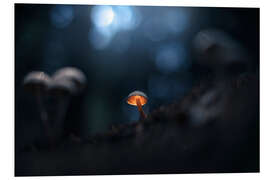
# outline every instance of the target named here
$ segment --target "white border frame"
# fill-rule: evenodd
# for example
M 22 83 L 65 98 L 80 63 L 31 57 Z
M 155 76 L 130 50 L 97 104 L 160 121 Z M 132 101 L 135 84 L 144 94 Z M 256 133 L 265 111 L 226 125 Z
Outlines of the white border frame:
M 1 38 L 1 72 L 0 79 L 1 85 L 0 100 L 1 104 L 0 109 L 0 119 L 1 123 L 0 138 L 1 145 L 0 160 L 1 179 L 14 179 L 14 105 L 14 22 L 14 3 L 31 3 L 54 4 L 94 4 L 127 5 L 172 6 L 189 6 L 212 7 L 260 7 L 260 35 L 261 39 L 260 46 L 260 97 L 264 97 L 260 99 L 260 147 L 260 173 L 212 174 L 190 174 L 168 175 L 131 175 L 127 177 L 125 175 L 117 176 L 68 176 L 50 177 L 50 179 L 78 179 L 101 178 L 124 179 L 129 178 L 133 179 L 140 178 L 153 178 L 157 180 L 165 178 L 170 178 L 175 179 L 179 178 L 196 179 L 221 179 L 238 178 L 252 179 L 256 178 L 269 179 L 270 146 L 269 131 L 270 125 L 269 106 L 270 98 L 269 100 L 270 85 L 268 77 L 270 77 L 269 70 L 268 70 L 270 59 L 269 54 L 269 45 L 270 41 L 269 36 L 270 31 L 269 24 L 270 11 L 268 1 L 244 0 L 161 0 L 76 0 L 57 0 L 59 1 L 52 0 L 40 1 L 42 0 L 20 1 L 9 0 L 1 3 L 1 34 L 0 32 Z M 19 179 L 45 179 L 49 177 L 21 177 Z

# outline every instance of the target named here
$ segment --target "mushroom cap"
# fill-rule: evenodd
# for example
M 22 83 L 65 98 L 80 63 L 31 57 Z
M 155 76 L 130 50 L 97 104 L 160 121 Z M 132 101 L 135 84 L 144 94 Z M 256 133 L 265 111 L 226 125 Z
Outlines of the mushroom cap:
M 45 73 L 41 71 L 33 71 L 29 73 L 25 76 L 25 77 L 23 81 L 23 85 L 25 88 L 25 89 L 34 93 L 38 91 L 42 91 L 47 89 L 51 81 L 51 78 Z
M 245 62 L 247 58 L 245 50 L 242 46 L 241 44 L 240 44 L 228 34 L 220 30 L 214 29 L 207 29 L 199 32 L 196 36 L 194 40 L 194 48 L 195 52 L 198 57 L 198 59 L 199 63 L 208 66 L 217 66 L 223 67 L 224 65 L 228 65 L 236 63 L 243 63 Z
M 55 72 L 53 76 L 53 79 L 58 80 L 67 79 L 73 81 L 75 85 L 76 86 L 78 91 L 82 91 L 86 84 L 86 78 L 83 72 L 77 68 L 73 67 L 64 67 Z
M 76 91 L 75 83 L 70 80 L 66 79 L 53 79 L 50 84 L 49 87 L 49 91 L 50 93 L 58 96 L 65 95 L 70 95 L 75 93 Z
M 127 98 L 127 101 L 126 102 L 131 105 L 137 106 L 136 99 L 139 98 L 141 103 L 141 105 L 145 105 L 147 103 L 148 99 L 147 95 L 144 93 L 140 91 L 135 91 L 131 93 L 130 93 Z

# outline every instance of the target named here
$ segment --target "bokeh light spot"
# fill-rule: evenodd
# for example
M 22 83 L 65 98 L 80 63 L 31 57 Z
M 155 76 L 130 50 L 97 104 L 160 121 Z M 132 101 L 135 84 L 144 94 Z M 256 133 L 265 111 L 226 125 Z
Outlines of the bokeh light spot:
M 161 71 L 163 73 L 170 73 L 175 72 L 181 70 L 180 68 L 186 60 L 186 56 L 184 48 L 178 44 L 172 43 L 174 44 L 171 44 L 165 45 L 160 48 L 159 49 L 156 54 L 155 61 L 156 66 L 160 72 Z
M 92 45 L 97 49 L 104 49 L 110 44 L 113 39 L 113 38 L 118 32 L 130 30 L 134 29 L 139 23 L 139 17 L 138 12 L 135 11 L 134 7 L 124 6 L 94 6 L 91 13 L 91 21 L 93 22 L 95 31 L 90 31 L 91 34 L 89 39 Z M 103 44 L 101 45 L 95 45 L 94 43 Z
M 64 6 L 56 5 L 56 6 L 52 8 L 50 15 L 51 21 L 53 25 L 57 28 L 64 28 L 68 26 L 72 21 L 74 17 L 73 9 L 72 6 Z
M 89 35 L 89 40 L 91 44 L 95 49 L 100 50 L 101 50 L 107 47 L 109 44 L 111 40 L 111 37 L 109 32 L 104 32 L 106 31 L 100 32 L 102 31 L 97 31 L 97 29 L 92 29 L 94 30 L 90 30 Z
M 108 26 L 113 22 L 115 14 L 114 13 L 113 9 L 109 6 L 94 6 L 92 10 L 92 12 L 91 16 L 92 20 L 95 25 L 95 26 L 100 27 L 104 27 Z

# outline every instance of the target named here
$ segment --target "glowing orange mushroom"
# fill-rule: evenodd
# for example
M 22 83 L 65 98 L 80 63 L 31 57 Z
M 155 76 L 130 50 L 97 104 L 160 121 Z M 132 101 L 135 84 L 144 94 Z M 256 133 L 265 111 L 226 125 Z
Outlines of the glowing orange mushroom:
M 147 119 L 145 118 L 147 117 L 142 108 L 142 106 L 146 104 L 148 100 L 148 98 L 146 94 L 140 91 L 133 91 L 135 92 L 130 93 L 127 98 L 127 103 L 134 106 L 137 106 L 138 110 L 140 114 L 143 119 Z

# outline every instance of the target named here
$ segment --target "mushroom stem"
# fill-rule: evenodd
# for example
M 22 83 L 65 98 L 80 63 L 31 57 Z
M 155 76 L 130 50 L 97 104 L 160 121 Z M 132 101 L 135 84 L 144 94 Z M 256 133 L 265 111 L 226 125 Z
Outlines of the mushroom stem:
M 45 136 L 47 137 L 49 142 L 50 146 L 52 145 L 52 138 L 51 134 L 50 125 L 48 119 L 48 115 L 43 102 L 43 99 L 40 92 L 39 92 L 36 97 L 37 98 L 37 102 L 40 113 L 40 115 L 42 126 L 44 129 Z
M 141 117 L 144 119 L 148 118 L 147 117 L 142 108 L 142 106 L 139 98 L 136 98 L 136 102 L 138 109 L 139 112 Z
M 55 136 L 58 142 L 61 138 L 62 138 L 64 129 L 64 121 L 66 117 L 67 110 L 69 105 L 70 97 L 68 96 L 60 98 L 59 97 L 57 104 L 58 102 L 58 110 L 56 120 L 54 127 Z

